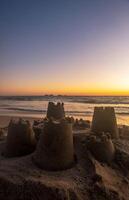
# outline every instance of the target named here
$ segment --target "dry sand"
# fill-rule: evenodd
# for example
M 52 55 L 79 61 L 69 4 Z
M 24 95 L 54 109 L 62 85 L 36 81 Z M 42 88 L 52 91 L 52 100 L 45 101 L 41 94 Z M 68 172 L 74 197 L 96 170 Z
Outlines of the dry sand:
M 70 169 L 59 171 L 52 172 L 50 171 L 45 171 L 37 167 L 34 163 L 32 159 L 32 154 L 26 156 L 13 158 L 6 158 L 1 154 L 4 150 L 5 146 L 5 140 L 0 141 L 0 200 L 129 200 L 129 141 L 120 140 L 114 141 L 118 152 L 118 158 L 109 165 L 101 163 L 94 159 L 87 149 L 85 141 L 87 136 L 87 131 L 76 131 L 76 134 L 74 134 L 74 146 L 76 158 L 76 162 L 74 166 Z M 11 117 L 0 117 L 0 127 L 6 127 Z M 34 118 L 26 118 L 33 122 Z

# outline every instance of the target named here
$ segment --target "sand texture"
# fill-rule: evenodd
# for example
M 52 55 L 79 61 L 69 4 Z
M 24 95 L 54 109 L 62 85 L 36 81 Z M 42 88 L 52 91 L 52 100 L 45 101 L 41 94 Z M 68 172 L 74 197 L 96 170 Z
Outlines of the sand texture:
M 124 149 L 124 141 L 114 141 L 117 152 L 116 160 L 109 164 L 110 165 L 99 162 L 95 160 L 88 150 L 86 145 L 87 133 L 83 132 L 74 134 L 74 141 L 75 159 L 75 163 L 73 167 L 69 169 L 60 171 L 46 171 L 37 167 L 34 163 L 32 159 L 33 153 L 23 157 L 7 158 L 1 155 L 0 158 L 0 200 L 129 200 L 129 168 L 128 164 L 129 160 L 129 140 L 126 144 Z M 0 155 L 4 149 L 5 141 L 0 141 Z M 126 156 L 126 165 L 124 162 Z

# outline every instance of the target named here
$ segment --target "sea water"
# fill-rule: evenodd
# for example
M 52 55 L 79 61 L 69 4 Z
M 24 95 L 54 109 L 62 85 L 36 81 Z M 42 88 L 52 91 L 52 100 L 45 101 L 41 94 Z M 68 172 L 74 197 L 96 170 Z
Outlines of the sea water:
M 113 106 L 115 109 L 116 114 L 118 123 L 120 124 L 124 124 L 129 125 L 129 97 L 127 96 L 107 96 L 65 96 L 57 95 L 59 96 L 50 95 L 47 95 L 43 96 L 7 96 L 5 97 L 1 96 L 0 99 L 0 115 L 7 116 L 18 116 L 25 117 L 23 116 L 30 117 L 41 118 L 46 116 L 47 106 L 49 101 L 58 102 L 56 101 L 64 102 L 65 111 L 67 116 L 72 116 L 76 118 L 81 118 L 89 120 L 91 120 L 93 115 L 94 107 L 97 106 Z

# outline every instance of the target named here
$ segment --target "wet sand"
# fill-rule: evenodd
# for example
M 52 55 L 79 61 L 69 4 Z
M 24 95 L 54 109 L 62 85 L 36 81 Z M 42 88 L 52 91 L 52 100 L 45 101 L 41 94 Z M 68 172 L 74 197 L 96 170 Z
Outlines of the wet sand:
M 0 116 L 0 128 L 4 128 L 8 126 L 10 119 L 13 119 L 11 118 L 15 119 L 19 119 L 21 116 L 20 115 L 16 117 L 12 116 Z M 40 119 L 42 118 L 29 117 L 25 117 L 27 116 L 23 117 L 23 119 L 28 120 L 29 120 L 32 124 L 34 120 Z

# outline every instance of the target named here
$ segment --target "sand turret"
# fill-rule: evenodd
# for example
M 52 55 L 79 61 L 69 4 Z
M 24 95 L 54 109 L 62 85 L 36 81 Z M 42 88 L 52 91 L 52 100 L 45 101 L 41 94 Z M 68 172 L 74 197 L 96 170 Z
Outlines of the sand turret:
M 52 102 L 49 102 L 47 112 L 47 117 L 48 119 L 52 118 L 57 119 L 61 119 L 65 117 L 64 104 L 59 102 L 56 104 Z
M 71 167 L 74 161 L 73 142 L 72 127 L 72 123 L 67 121 L 67 120 L 64 119 L 59 121 L 50 120 L 44 124 L 44 128 L 42 133 L 35 153 L 33 157 L 34 162 L 41 168 L 48 170 L 62 170 Z
M 81 118 L 82 119 L 77 119 L 74 121 L 73 128 L 80 130 L 78 129 L 82 130 L 81 129 L 83 130 L 87 128 L 90 128 L 90 121 L 89 120 L 85 120 Z
M 89 149 L 95 158 L 100 161 L 104 162 L 109 163 L 114 159 L 115 155 L 115 148 L 113 143 L 110 137 L 110 134 L 109 134 L 105 133 L 107 134 L 103 134 L 99 137 L 93 136 L 90 137 L 89 148 Z
M 113 107 L 95 107 L 94 112 L 92 123 L 92 131 L 96 133 L 107 132 L 109 132 L 110 133 L 112 138 L 118 138 L 118 131 L 116 119 L 115 112 Z
M 34 133 L 29 122 L 30 121 L 25 121 L 21 119 L 20 119 L 17 121 L 11 120 L 8 127 L 8 131 L 6 144 L 5 155 L 9 157 L 20 156 L 25 155 L 30 153 L 34 150 L 35 146 L 35 138 Z
M 125 125 L 124 125 L 120 127 L 119 128 L 119 134 L 121 139 L 129 139 L 129 126 Z

